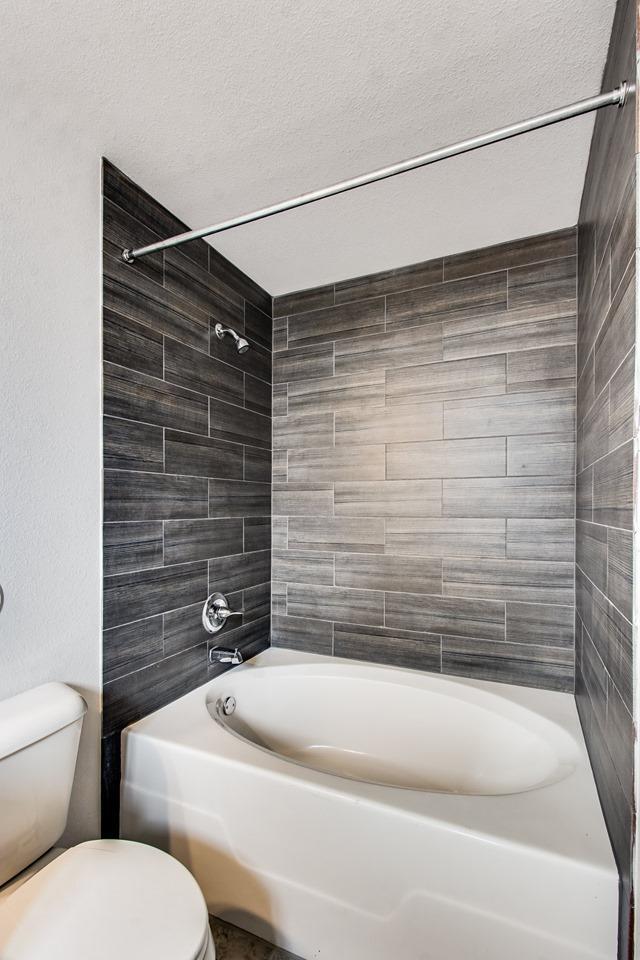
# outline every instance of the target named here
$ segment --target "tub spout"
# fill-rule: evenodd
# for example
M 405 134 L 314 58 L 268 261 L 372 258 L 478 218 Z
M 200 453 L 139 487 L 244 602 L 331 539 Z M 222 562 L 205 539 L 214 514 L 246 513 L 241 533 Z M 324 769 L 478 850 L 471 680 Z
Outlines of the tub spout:
M 239 649 L 228 649 L 219 647 L 217 648 L 211 648 L 209 652 L 209 659 L 210 663 L 229 663 L 233 665 L 238 665 L 243 662 L 243 658 Z

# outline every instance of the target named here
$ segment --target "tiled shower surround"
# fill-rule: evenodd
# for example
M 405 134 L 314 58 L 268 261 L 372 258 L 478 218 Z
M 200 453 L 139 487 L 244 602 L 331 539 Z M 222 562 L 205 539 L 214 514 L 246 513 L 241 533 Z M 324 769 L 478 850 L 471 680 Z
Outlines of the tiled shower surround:
M 124 726 L 190 690 L 225 667 L 207 667 L 207 636 L 201 624 L 201 609 L 209 591 L 225 591 L 233 609 L 246 611 L 238 626 L 225 631 L 224 643 L 238 646 L 247 658 L 269 645 L 271 429 L 271 298 L 256 284 L 202 241 L 151 256 L 128 267 L 120 260 L 121 248 L 149 243 L 187 228 L 110 164 L 104 162 L 104 218 L 104 681 L 103 752 L 105 833 L 116 831 L 120 731 Z M 252 349 L 239 355 L 230 337 L 220 342 L 212 330 L 218 320 L 246 334 Z
M 574 503 L 576 355 L 576 233 L 574 228 L 276 298 L 274 302 L 272 643 L 334 655 L 572 691 L 574 686 Z

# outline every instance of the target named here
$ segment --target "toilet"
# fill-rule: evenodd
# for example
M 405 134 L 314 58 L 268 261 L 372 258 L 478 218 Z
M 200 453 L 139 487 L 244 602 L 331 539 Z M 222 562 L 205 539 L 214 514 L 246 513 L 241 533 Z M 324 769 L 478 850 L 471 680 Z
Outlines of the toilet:
M 93 840 L 65 850 L 54 848 L 65 829 L 81 728 L 86 707 L 82 698 L 66 684 L 51 682 L 0 702 L 0 957 L 4 960 L 214 960 L 215 952 L 209 928 L 207 908 L 200 889 L 188 870 L 170 855 L 144 844 L 120 840 Z

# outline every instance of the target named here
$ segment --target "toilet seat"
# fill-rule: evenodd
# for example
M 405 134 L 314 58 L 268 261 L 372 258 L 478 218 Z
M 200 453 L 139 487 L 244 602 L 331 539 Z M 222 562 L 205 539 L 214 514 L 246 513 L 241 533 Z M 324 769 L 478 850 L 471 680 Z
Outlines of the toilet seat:
M 99 840 L 83 843 L 66 851 L 33 876 L 0 904 L 0 955 L 3 960 L 169 960 L 208 960 L 213 957 L 206 904 L 197 883 L 185 867 L 166 853 L 144 844 L 118 840 Z

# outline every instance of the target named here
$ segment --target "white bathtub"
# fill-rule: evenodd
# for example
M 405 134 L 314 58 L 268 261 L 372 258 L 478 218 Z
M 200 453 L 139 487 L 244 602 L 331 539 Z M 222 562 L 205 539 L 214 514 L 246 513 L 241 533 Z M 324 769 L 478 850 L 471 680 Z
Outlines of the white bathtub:
M 614 960 L 616 954 L 617 876 L 572 696 L 501 684 L 449 678 L 272 648 L 126 729 L 122 792 L 122 836 L 154 843 L 180 859 L 198 879 L 212 913 L 259 934 L 308 960 L 588 960 Z M 225 717 L 222 704 L 235 697 L 236 711 Z

